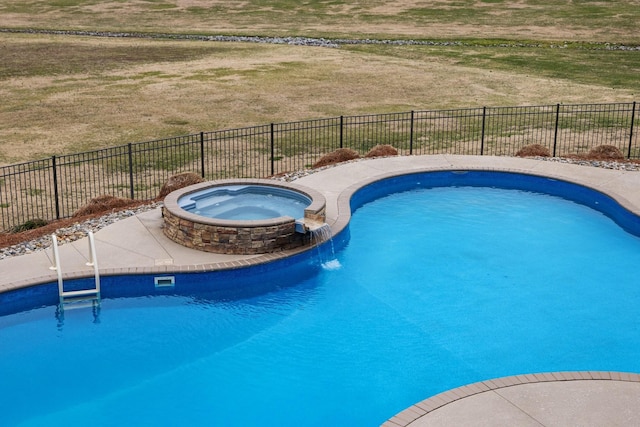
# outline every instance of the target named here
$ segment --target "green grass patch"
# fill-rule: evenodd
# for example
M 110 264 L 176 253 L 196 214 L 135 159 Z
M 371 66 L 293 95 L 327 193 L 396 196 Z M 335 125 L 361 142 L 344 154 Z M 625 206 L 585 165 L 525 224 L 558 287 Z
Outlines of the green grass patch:
M 185 126 L 189 124 L 189 121 L 181 119 L 167 119 L 163 121 L 165 124 L 173 126 Z
M 640 55 L 637 51 L 607 50 L 606 45 L 596 44 L 549 42 L 536 47 L 525 46 L 532 42 L 524 41 L 522 47 L 510 45 L 505 47 L 501 45 L 504 41 L 493 41 L 492 40 L 465 40 L 464 43 L 471 46 L 386 46 L 382 45 L 362 46 L 350 46 L 345 48 L 355 51 L 422 61 L 431 61 L 435 58 L 447 59 L 453 65 L 484 69 L 502 70 L 537 77 L 569 80 L 574 83 L 580 83 L 634 91 L 640 91 Z
M 462 0 L 460 1 L 449 1 L 431 2 L 426 6 L 412 7 L 399 13 L 397 17 L 409 20 L 417 24 L 426 25 L 436 23 L 443 23 L 471 25 L 482 25 L 512 28 L 537 26 L 542 27 L 556 27 L 565 29 L 570 28 L 576 30 L 587 28 L 599 28 L 617 32 L 621 29 L 632 31 L 636 28 L 640 13 L 637 2 L 631 1 L 609 2 L 575 1 L 570 2 L 538 0 L 525 0 L 516 4 L 499 0 L 483 0 L 483 7 L 478 7 L 476 0 Z
M 150 78 L 159 78 L 163 79 L 168 78 L 172 78 L 181 77 L 181 76 L 173 74 L 167 74 L 160 71 L 147 71 L 149 72 L 144 72 L 136 74 L 135 76 L 131 77 L 132 78 L 136 80 L 140 80 Z
M 139 156 L 138 155 L 134 161 L 134 170 L 138 171 L 150 169 L 155 170 L 175 171 L 200 158 L 200 154 L 190 150 L 182 150 L 178 153 L 171 151 L 160 151 L 152 157 L 146 158 Z
M 53 0 L 49 2 L 49 5 L 54 8 L 65 8 L 82 6 L 88 3 L 92 4 L 96 2 L 88 2 L 85 0 Z
M 151 6 L 150 5 L 150 9 L 155 11 L 164 10 L 172 10 L 177 8 L 178 7 L 174 4 L 168 3 L 158 3 Z M 148 1 L 150 0 L 145 0 Z
M 152 150 L 147 149 L 133 153 L 132 158 L 133 165 L 129 165 L 128 155 L 124 154 L 118 157 L 116 161 L 110 161 L 105 164 L 101 161 L 98 161 L 110 172 L 128 173 L 131 167 L 134 173 L 140 173 L 144 171 L 167 171 L 171 172 L 176 171 L 192 163 L 200 158 L 200 154 L 199 150 L 192 147 L 184 146 L 169 146 L 165 147 L 159 146 Z
M 23 223 L 13 227 L 9 229 L 11 233 L 17 233 L 38 228 L 42 227 L 48 224 L 47 220 L 37 218 L 28 220 Z
M 226 51 L 226 47 L 218 47 L 214 48 L 205 44 L 189 46 L 178 44 L 121 45 L 123 46 L 86 44 L 81 42 L 71 43 L 66 40 L 54 41 L 44 41 L 40 39 L 32 42 L 0 43 L 0 79 L 20 77 L 47 76 L 83 74 L 100 74 L 106 71 L 134 65 L 159 62 L 173 62 L 194 60 L 212 54 Z M 159 72 L 146 72 L 138 75 L 139 78 L 154 77 L 168 77 Z
M 46 190 L 33 188 L 34 189 L 29 189 L 25 190 L 25 192 L 27 195 L 32 197 L 39 196 L 45 193 L 45 191 Z

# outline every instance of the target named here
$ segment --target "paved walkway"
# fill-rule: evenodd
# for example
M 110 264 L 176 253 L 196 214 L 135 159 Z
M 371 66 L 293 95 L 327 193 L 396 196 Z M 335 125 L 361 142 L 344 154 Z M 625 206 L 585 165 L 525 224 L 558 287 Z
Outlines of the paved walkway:
M 544 382 L 535 381 L 491 389 L 486 384 L 472 393 L 454 391 L 455 400 L 445 394 L 446 403 L 435 408 L 431 399 L 400 414 L 388 422 L 388 426 L 467 425 L 640 425 L 640 384 L 635 376 L 619 381 L 616 373 L 607 373 L 612 379 L 557 380 L 546 376 Z M 527 173 L 575 182 L 608 194 L 629 210 L 640 216 L 640 172 L 629 172 L 510 157 L 437 155 L 433 156 L 412 156 L 365 160 L 336 166 L 299 179 L 295 182 L 322 192 L 327 201 L 327 221 L 335 234 L 342 230 L 350 219 L 349 198 L 359 187 L 382 178 L 412 172 L 446 170 L 490 170 Z M 234 268 L 270 261 L 288 254 L 283 253 L 251 256 L 219 255 L 190 250 L 171 241 L 162 234 L 161 210 L 157 209 L 117 222 L 94 234 L 101 275 L 119 274 L 162 273 Z M 0 261 L 0 292 L 58 280 L 55 272 L 49 269 L 52 262 L 51 249 Z M 93 268 L 88 266 L 88 243 L 87 238 L 60 246 L 60 258 L 65 279 L 93 276 Z M 441 404 L 443 395 L 436 397 Z
M 576 426 L 589 427 L 640 426 L 640 375 L 614 372 L 560 372 L 554 373 L 521 375 L 485 381 L 454 389 L 432 397 L 414 405 L 384 423 L 382 427 L 458 427 L 463 426 L 486 427 L 555 427 Z

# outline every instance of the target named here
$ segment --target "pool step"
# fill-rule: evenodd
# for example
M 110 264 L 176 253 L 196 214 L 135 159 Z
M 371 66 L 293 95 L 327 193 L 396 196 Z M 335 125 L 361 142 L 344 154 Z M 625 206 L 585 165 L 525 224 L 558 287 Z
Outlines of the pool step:
M 53 252 L 53 265 L 49 268 L 57 272 L 59 297 L 59 307 L 60 311 L 74 308 L 95 307 L 100 304 L 100 279 L 95 247 L 95 242 L 93 234 L 90 230 L 88 236 L 90 257 L 86 265 L 94 267 L 95 288 L 65 291 L 64 286 L 57 240 L 57 236 L 54 234 L 51 235 Z
M 60 296 L 60 303 L 64 304 L 63 308 L 68 309 L 76 308 L 93 307 L 96 303 L 100 304 L 100 290 L 96 289 L 84 289 L 80 291 L 65 291 Z
M 73 298 L 69 299 L 65 298 L 64 303 L 60 307 L 63 311 L 67 310 L 87 308 L 94 308 L 100 305 L 100 301 L 99 297 L 95 296 L 93 297 Z

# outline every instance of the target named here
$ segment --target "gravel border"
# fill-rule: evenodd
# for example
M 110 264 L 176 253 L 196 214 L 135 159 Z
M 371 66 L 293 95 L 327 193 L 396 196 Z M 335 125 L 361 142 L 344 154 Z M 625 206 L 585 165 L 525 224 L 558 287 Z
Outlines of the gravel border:
M 428 46 L 481 46 L 477 43 L 460 41 L 423 40 L 407 39 L 333 39 L 293 36 L 281 37 L 211 35 L 160 33 L 121 32 L 43 29 L 0 28 L 0 33 L 44 34 L 95 37 L 153 39 L 186 40 L 223 42 L 234 42 L 272 44 L 281 44 L 303 46 L 313 46 L 331 48 L 338 48 L 342 45 L 376 45 L 413 46 L 417 45 Z M 640 51 L 640 46 L 627 45 L 616 43 L 591 42 L 587 43 L 571 43 L 571 45 L 584 50 Z M 540 43 L 504 42 L 499 44 L 487 46 L 501 48 L 509 47 L 565 49 L 570 45 L 566 43 L 550 44 Z

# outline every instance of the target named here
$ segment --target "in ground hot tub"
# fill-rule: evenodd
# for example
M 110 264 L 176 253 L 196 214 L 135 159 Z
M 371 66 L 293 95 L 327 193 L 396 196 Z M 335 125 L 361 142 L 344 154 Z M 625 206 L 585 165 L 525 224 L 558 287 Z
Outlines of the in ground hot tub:
M 326 202 L 323 196 L 314 190 L 293 184 L 269 180 L 222 180 L 197 184 L 172 192 L 165 198 L 163 210 L 164 222 L 164 234 L 171 239 L 187 247 L 210 252 L 232 254 L 257 254 L 274 252 L 298 247 L 309 243 L 309 230 L 317 228 L 324 223 Z

